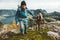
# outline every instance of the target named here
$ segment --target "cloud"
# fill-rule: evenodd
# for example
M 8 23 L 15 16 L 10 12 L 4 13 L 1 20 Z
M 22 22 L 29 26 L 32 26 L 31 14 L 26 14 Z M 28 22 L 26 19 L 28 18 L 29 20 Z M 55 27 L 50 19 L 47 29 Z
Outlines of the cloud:
M 45 9 L 49 12 L 50 11 L 54 11 L 55 10 L 59 11 L 60 9 L 59 10 L 60 4 L 60 0 L 25 0 L 27 4 L 27 7 L 30 9 L 39 9 L 37 8 L 41 9 Z M 17 5 L 19 4 L 19 6 L 22 0 L 0 0 L 0 9 L 17 9 Z
M 16 6 L 17 3 L 0 3 L 1 5 L 0 4 L 0 9 L 16 9 L 17 8 L 17 4 Z

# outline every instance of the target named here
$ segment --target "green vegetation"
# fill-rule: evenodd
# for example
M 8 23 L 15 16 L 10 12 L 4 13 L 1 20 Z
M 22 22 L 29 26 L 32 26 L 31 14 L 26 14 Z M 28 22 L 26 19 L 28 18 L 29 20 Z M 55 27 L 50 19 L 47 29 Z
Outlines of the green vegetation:
M 48 22 L 52 22 L 56 21 L 56 19 L 48 17 L 45 17 L 47 18 L 43 18 Z
M 41 28 L 40 31 L 32 30 L 28 30 L 27 32 L 29 33 L 22 35 L 20 33 L 18 34 L 11 34 L 11 36 L 7 37 L 9 38 L 5 40 L 54 40 L 52 39 L 51 38 L 47 36 L 47 32 L 50 30 L 46 28 Z M 48 14 L 46 10 L 38 9 L 36 10 L 31 10 L 34 11 L 35 18 L 35 20 L 37 15 L 40 11 L 43 15 L 44 19 L 47 23 L 50 22 L 55 21 L 57 20 L 53 18 L 57 18 L 60 17 L 59 13 L 60 15 L 60 12 L 55 12 L 49 13 Z M 6 13 L 7 16 L 7 14 L 11 16 L 11 15 L 14 16 L 16 11 L 17 10 L 8 10 L 10 11 L 6 10 L 0 10 L 0 15 L 2 15 Z M 16 27 L 16 25 L 15 21 L 7 26 L 9 27 L 7 28 L 12 29 L 18 29 L 20 27 Z M 28 15 L 29 17 L 28 16 L 29 22 L 28 21 L 29 25 L 31 24 L 31 19 L 33 19 L 30 17 L 33 17 Z M 1 26 L 2 25 L 3 25 L 0 21 L 0 28 Z M 35 24 L 36 21 L 34 21 L 32 20 Z M 58 24 L 54 24 L 52 25 L 56 25 Z M 57 25 L 60 26 L 60 24 Z M 2 29 L 1 27 L 0 30 Z M 46 26 L 48 26 L 47 24 Z M 6 12 L 3 12 L 4 11 Z M 46 19 L 46 17 L 47 17 L 47 18 Z
M 41 28 L 40 31 L 35 31 L 37 30 L 33 31 L 35 30 L 28 30 L 28 33 L 24 35 L 18 34 L 13 35 L 11 36 L 7 39 L 5 40 L 54 40 L 52 39 L 51 38 L 47 36 L 47 31 L 49 31 L 49 30 L 45 28 L 46 29 Z

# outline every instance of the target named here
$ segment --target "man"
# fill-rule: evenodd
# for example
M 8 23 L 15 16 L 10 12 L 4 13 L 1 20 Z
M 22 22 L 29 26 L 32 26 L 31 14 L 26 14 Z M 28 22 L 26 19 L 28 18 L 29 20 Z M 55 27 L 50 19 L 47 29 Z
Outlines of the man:
M 33 16 L 32 12 L 29 10 L 27 10 L 26 3 L 27 2 L 23 1 L 21 3 L 21 7 L 18 7 L 15 19 L 16 21 L 17 26 L 18 26 L 18 22 L 20 22 L 20 30 L 22 34 L 28 33 L 27 32 L 28 26 L 28 22 L 27 17 L 28 13 L 32 15 Z M 25 26 L 24 27 L 24 25 L 25 25 Z

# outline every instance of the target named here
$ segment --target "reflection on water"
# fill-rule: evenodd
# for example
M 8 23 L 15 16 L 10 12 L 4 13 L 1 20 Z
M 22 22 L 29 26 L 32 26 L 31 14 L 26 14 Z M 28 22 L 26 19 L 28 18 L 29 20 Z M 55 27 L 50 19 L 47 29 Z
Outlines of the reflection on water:
M 15 17 L 9 17 L 3 20 L 0 21 L 4 24 L 10 24 L 14 19 L 15 21 Z

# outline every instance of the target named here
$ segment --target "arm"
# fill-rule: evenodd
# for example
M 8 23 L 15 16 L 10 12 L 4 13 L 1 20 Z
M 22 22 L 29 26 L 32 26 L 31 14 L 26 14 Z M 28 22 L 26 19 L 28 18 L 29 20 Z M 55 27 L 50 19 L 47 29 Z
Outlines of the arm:
M 17 11 L 15 16 L 16 24 L 18 23 L 18 11 Z
M 18 24 L 18 20 L 19 8 L 18 8 L 15 16 L 16 24 Z
M 27 12 L 33 16 L 33 12 L 31 10 L 27 10 Z

